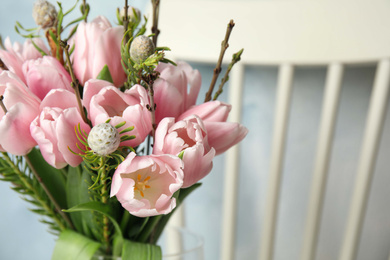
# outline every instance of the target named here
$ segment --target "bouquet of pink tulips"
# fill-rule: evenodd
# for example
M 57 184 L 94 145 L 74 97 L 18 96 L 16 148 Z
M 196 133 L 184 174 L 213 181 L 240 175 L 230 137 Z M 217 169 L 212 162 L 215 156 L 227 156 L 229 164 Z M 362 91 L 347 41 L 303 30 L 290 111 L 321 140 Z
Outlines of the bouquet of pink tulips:
M 26 29 L 17 23 L 16 30 L 27 38 L 24 44 L 13 43 L 7 37 L 0 52 L 0 180 L 11 182 L 15 190 L 34 206 L 33 211 L 44 216 L 43 221 L 49 225 L 51 231 L 59 236 L 53 254 L 53 259 L 90 259 L 94 254 L 120 256 L 124 259 L 161 259 L 161 249 L 156 243 L 171 215 L 189 193 L 201 185 L 199 181 L 211 171 L 214 158 L 242 140 L 247 133 L 247 129 L 238 123 L 226 122 L 231 105 L 216 100 L 218 92 L 213 100 L 207 97 L 204 103 L 196 105 L 201 83 L 201 74 L 185 62 L 174 62 L 165 58 L 168 47 L 156 47 L 158 33 L 157 22 L 159 1 L 152 1 L 154 8 L 152 35 L 146 35 L 147 18 L 142 18 L 138 11 L 128 6 L 127 1 L 122 11 L 117 10 L 118 26 L 112 27 L 108 20 L 101 16 L 87 22 L 89 6 L 86 2 L 80 3 L 81 17 L 66 24 L 67 16 L 78 4 L 68 11 L 64 11 L 60 3 L 56 7 L 46 1 L 40 0 L 34 4 L 33 15 L 38 26 L 37 30 Z M 241 51 L 234 55 L 228 70 L 240 59 Z M 215 70 L 215 77 L 220 71 L 220 63 Z M 213 85 L 207 96 L 212 93 Z

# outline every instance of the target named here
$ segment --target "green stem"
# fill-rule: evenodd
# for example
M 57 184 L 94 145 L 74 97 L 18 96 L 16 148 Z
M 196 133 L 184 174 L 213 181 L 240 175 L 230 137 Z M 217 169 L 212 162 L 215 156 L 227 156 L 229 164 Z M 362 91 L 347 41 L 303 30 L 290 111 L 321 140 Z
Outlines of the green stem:
M 61 230 L 65 230 L 67 228 L 66 227 L 63 223 L 57 216 L 56 212 L 52 210 L 53 209 L 49 207 L 44 199 L 40 198 L 39 191 L 38 191 L 31 185 L 27 179 L 26 175 L 21 172 L 19 168 L 15 165 L 6 152 L 2 152 L 3 155 L 8 164 L 11 166 L 14 171 L 19 177 L 20 179 L 23 183 L 26 188 L 33 193 L 33 197 L 39 202 L 43 209 L 53 216 L 53 219 Z M 57 210 L 57 213 L 64 212 L 60 211 Z
M 159 215 L 151 218 L 148 222 L 146 226 L 142 231 L 142 232 L 138 238 L 137 239 L 138 242 L 145 243 L 149 241 L 149 242 L 153 242 L 154 240 L 153 232 L 155 227 L 156 227 L 160 220 L 162 219 L 163 215 Z
M 85 16 L 84 21 L 87 22 L 87 15 L 86 15 L 85 14 L 87 6 L 86 0 L 83 0 L 83 16 L 84 14 Z
M 102 156 L 102 161 L 101 176 L 100 180 L 101 186 L 101 199 L 102 203 L 107 204 L 109 198 L 107 184 L 107 173 L 105 164 L 105 160 Z M 103 215 L 103 236 L 104 242 L 106 245 L 106 253 L 109 254 L 111 249 L 110 246 L 110 239 L 109 224 L 109 220 L 107 216 Z

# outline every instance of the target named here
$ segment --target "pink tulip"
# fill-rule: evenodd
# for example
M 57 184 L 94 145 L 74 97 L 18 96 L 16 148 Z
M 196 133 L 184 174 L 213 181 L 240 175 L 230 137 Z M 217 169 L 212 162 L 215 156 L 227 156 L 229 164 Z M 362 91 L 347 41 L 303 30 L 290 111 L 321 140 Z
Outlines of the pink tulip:
M 33 44 L 32 41 L 41 49 L 47 54 L 49 54 L 49 51 L 42 40 L 38 38 L 33 40 L 29 39 L 26 40 L 23 45 L 17 42 L 12 45 L 11 40 L 7 37 L 4 43 L 6 50 L 0 49 L 0 58 L 4 63 L 9 70 L 14 73 L 24 82 L 26 82 L 24 76 L 22 69 L 22 66 L 25 61 L 38 59 L 38 58 L 42 57 L 41 53 L 39 52 Z
M 68 164 L 74 167 L 78 165 L 82 162 L 82 157 L 79 156 L 72 153 L 68 148 L 77 153 L 82 152 L 78 149 L 77 144 L 81 147 L 83 146 L 76 136 L 75 128 L 79 123 L 81 128 L 88 133 L 90 131 L 90 127 L 83 120 L 78 109 L 75 94 L 66 90 L 60 89 L 55 90 L 51 90 L 42 102 L 40 107 L 41 111 L 40 115 L 32 122 L 30 127 L 32 135 L 36 141 L 45 160 L 51 165 L 56 168 L 63 168 Z
M 218 101 L 208 101 L 210 102 L 203 103 L 199 105 L 193 106 L 187 110 L 177 118 L 180 120 L 192 115 L 196 115 L 204 121 L 221 122 L 225 122 L 227 119 L 228 115 L 231 110 L 231 105 L 229 104 Z
M 99 93 L 99 91 L 106 87 L 111 86 L 115 86 L 109 82 L 103 80 L 91 79 L 93 80 L 88 80 L 85 84 L 83 90 L 83 104 L 86 108 L 88 112 L 90 110 L 89 105 L 93 96 Z
M 7 110 L 7 114 L 0 108 L 0 146 L 9 153 L 17 155 L 26 155 L 36 144 L 30 133 L 29 128 L 30 124 L 39 113 L 39 105 L 40 101 L 14 73 L 7 71 L 3 71 L 0 75 L 0 93 L 4 98 L 3 102 Z
M 103 81 L 94 80 L 87 83 L 85 88 L 84 95 L 83 105 L 87 108 L 92 124 L 96 125 L 107 121 L 107 119 L 111 119 L 110 123 L 114 126 L 125 121 L 126 123 L 120 130 L 130 127 L 134 127 L 134 129 L 126 134 L 131 135 L 135 135 L 135 139 L 127 141 L 121 143 L 121 146 L 130 146 L 135 147 L 142 143 L 146 137 L 150 132 L 152 128 L 151 119 L 151 114 L 146 107 L 148 96 L 147 92 L 142 86 L 138 85 L 133 86 L 130 90 L 123 92 L 109 84 L 109 83 L 104 87 Z
M 28 86 L 34 94 L 43 100 L 47 93 L 52 89 L 66 89 L 73 92 L 73 89 L 71 85 L 71 78 L 68 72 L 64 68 L 58 60 L 50 56 L 46 56 L 35 60 L 26 61 L 23 65 L 22 69 Z
M 212 147 L 216 150 L 216 155 L 221 154 L 245 138 L 249 130 L 242 125 L 238 123 L 226 122 L 215 122 L 203 121 L 208 134 L 208 138 L 209 144 Z
M 198 105 L 192 107 L 179 116 L 178 120 L 182 120 L 187 118 L 192 115 L 196 115 L 202 119 L 205 128 L 208 134 L 208 142 L 211 147 L 215 148 L 217 155 L 221 154 L 231 147 L 239 142 L 247 135 L 248 129 L 241 125 L 242 124 L 226 122 L 229 113 L 231 109 L 231 105 L 218 101 L 210 101 L 205 103 Z
M 194 70 L 186 63 L 182 62 L 178 62 L 176 67 L 170 64 L 159 64 L 156 70 L 160 72 L 160 78 L 155 81 L 154 86 L 154 100 L 156 104 L 156 120 L 158 124 L 164 117 L 177 117 L 192 106 L 195 105 L 201 84 L 201 76 L 198 70 Z M 190 86 L 188 91 L 188 85 Z
M 81 22 L 78 26 L 77 31 L 71 42 L 75 47 L 72 57 L 73 63 L 73 68 L 76 75 L 82 85 L 89 79 L 95 79 L 106 64 L 107 65 L 111 74 L 115 86 L 120 87 L 126 80 L 126 75 L 121 64 L 121 54 L 120 49 L 123 36 L 123 27 L 117 27 L 113 28 L 108 20 L 104 16 L 99 16 L 89 23 Z
M 195 115 L 182 121 L 175 122 L 174 118 L 165 118 L 161 121 L 156 130 L 155 141 L 153 148 L 153 154 L 167 154 L 178 155 L 183 151 L 184 175 L 184 179 L 183 188 L 191 186 L 207 175 L 211 170 L 213 166 L 212 161 L 215 155 L 215 149 L 209 147 L 207 133 L 201 119 Z
M 116 196 L 121 205 L 132 214 L 139 217 L 146 217 L 170 213 L 176 206 L 176 200 L 172 197 L 174 193 L 182 187 L 183 181 L 182 161 L 178 157 L 170 155 L 160 155 L 138 156 L 134 153 L 130 153 L 126 159 L 118 167 L 113 176 L 110 196 Z

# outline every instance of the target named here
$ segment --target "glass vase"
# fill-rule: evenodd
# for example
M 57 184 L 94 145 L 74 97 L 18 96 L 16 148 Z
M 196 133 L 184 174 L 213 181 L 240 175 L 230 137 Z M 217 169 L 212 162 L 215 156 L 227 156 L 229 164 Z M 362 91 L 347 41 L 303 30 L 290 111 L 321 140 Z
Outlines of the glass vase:
M 199 235 L 188 230 L 184 228 L 174 227 L 166 227 L 159 240 L 157 244 L 161 246 L 163 255 L 163 260 L 203 260 L 204 256 L 203 247 L 203 239 Z
M 184 228 L 174 227 L 166 227 L 163 232 L 157 244 L 161 247 L 163 256 L 162 259 L 165 260 L 204 260 L 204 249 L 203 239 L 199 235 L 188 230 Z M 121 260 L 121 257 L 95 255 L 91 260 Z M 138 260 L 136 259 L 129 259 L 132 260 Z

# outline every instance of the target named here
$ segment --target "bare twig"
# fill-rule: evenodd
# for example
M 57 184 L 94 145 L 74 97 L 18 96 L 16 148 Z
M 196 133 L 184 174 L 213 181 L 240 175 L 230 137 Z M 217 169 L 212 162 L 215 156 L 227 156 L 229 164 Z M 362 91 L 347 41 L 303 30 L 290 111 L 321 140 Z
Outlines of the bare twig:
M 215 94 L 213 100 L 217 100 L 218 96 L 223 92 L 223 87 L 225 83 L 229 80 L 229 74 L 234 65 L 241 59 L 241 54 L 242 54 L 244 49 L 241 49 L 240 51 L 234 54 L 233 55 L 231 63 L 230 63 L 226 72 L 224 76 L 221 81 L 221 83 L 219 86 L 218 90 Z
M 4 70 L 8 70 L 8 68 L 0 58 L 0 69 Z
M 147 108 L 150 110 L 152 118 L 152 136 L 154 140 L 155 135 L 155 131 L 157 127 L 155 116 L 155 112 L 156 104 L 154 102 L 154 96 L 153 83 L 149 84 L 148 85 L 148 91 L 150 103 L 150 107 Z
M 125 36 L 125 45 L 129 40 L 129 36 L 127 32 L 128 28 L 129 21 L 128 10 L 129 6 L 128 5 L 128 0 L 125 0 L 124 13 L 123 23 Z
M 4 97 L 2 94 L 0 97 L 0 105 L 2 109 L 4 111 L 4 115 L 5 114 L 8 112 L 3 102 Z
M 66 57 L 68 67 L 70 75 L 71 75 L 72 81 L 71 85 L 75 92 L 78 104 L 80 113 L 82 117 L 83 121 L 89 124 L 88 120 L 85 114 L 84 109 L 82 105 L 81 100 L 79 89 L 79 83 L 77 79 L 74 74 L 71 64 L 69 52 L 69 45 L 66 43 L 68 42 L 61 41 L 62 48 L 64 49 Z
M 158 28 L 159 10 L 159 6 L 160 0 L 152 0 L 153 10 L 153 24 L 152 29 L 151 29 L 153 34 L 154 34 L 152 39 L 155 47 L 156 45 L 157 47 L 157 39 L 160 32 Z
M 228 41 L 232 30 L 235 24 L 234 24 L 233 20 L 229 20 L 231 21 L 228 23 L 226 32 L 225 37 L 221 44 L 221 49 L 219 58 L 216 66 L 214 70 L 213 77 L 208 91 L 206 94 L 204 102 L 207 102 L 211 100 L 213 90 L 216 83 L 218 77 L 221 71 L 221 67 L 224 54 L 226 50 L 229 46 Z
M 151 104 L 147 106 L 148 110 L 151 112 L 152 128 L 152 136 L 154 140 L 155 135 L 155 131 L 157 127 L 155 116 L 156 105 L 154 102 L 154 92 L 153 85 L 155 81 L 159 76 L 159 73 L 155 71 L 154 71 L 152 72 L 151 72 L 145 76 L 144 76 L 143 80 L 146 84 L 148 89 L 149 99 L 149 103 Z

